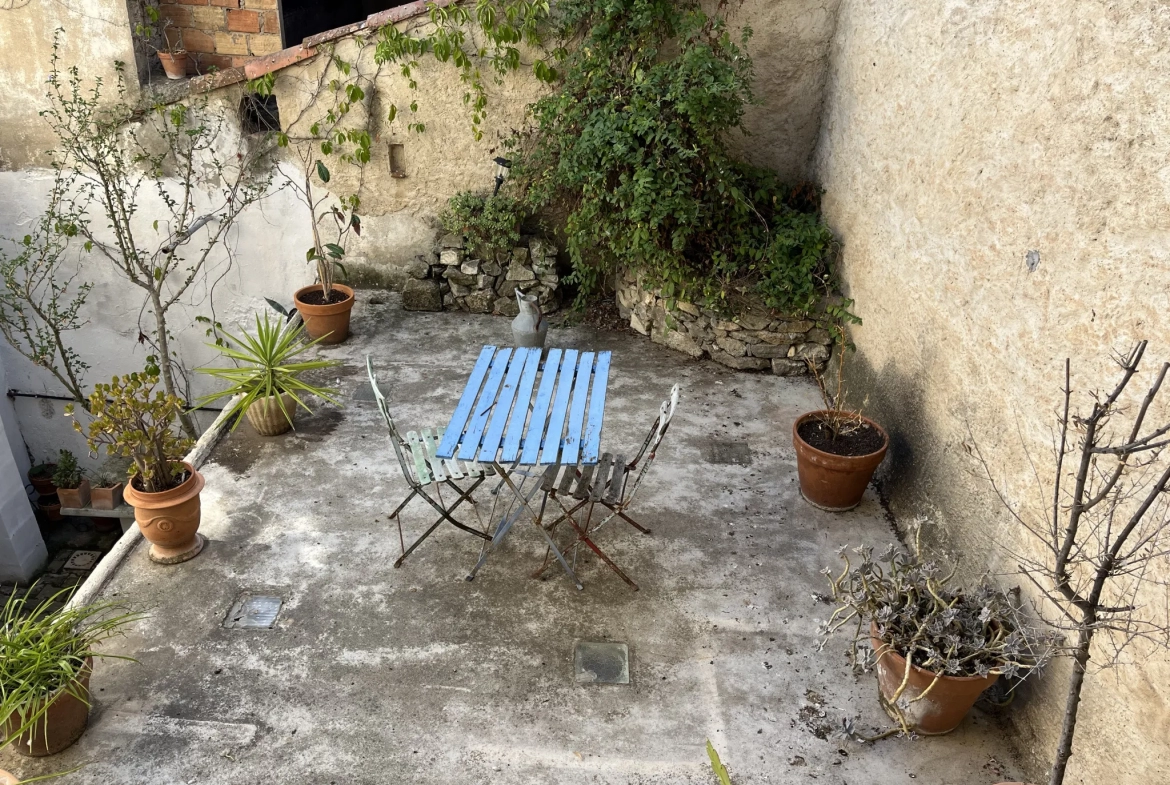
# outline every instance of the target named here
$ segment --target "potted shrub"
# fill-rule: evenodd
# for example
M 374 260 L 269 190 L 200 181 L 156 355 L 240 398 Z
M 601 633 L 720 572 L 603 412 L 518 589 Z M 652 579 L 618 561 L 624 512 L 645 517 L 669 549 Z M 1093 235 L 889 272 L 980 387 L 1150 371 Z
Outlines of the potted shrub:
M 101 473 L 97 477 L 91 491 L 90 505 L 93 509 L 104 510 L 114 510 L 123 503 L 123 483 L 113 475 L 106 473 Z
M 228 396 L 240 396 L 228 412 L 237 418 L 232 429 L 238 426 L 242 412 L 261 436 L 274 436 L 288 431 L 292 426 L 297 407 L 311 411 L 300 395 L 314 396 L 338 405 L 333 397 L 337 390 L 314 385 L 299 377 L 306 372 L 339 365 L 337 360 L 295 360 L 319 342 L 321 338 L 306 343 L 302 341 L 304 326 L 299 324 L 286 330 L 279 320 L 271 320 L 266 311 L 262 319 L 257 313 L 255 335 L 244 332 L 240 338 L 224 332 L 230 343 L 216 346 L 224 356 L 236 363 L 234 368 L 200 368 L 196 370 L 230 382 L 225 390 L 205 396 L 197 405 L 203 405 Z
M 56 493 L 56 486 L 53 481 L 53 476 L 57 468 L 55 463 L 38 464 L 30 468 L 27 474 L 30 483 L 39 495 L 44 496 L 52 495 Z
M 328 344 L 340 343 L 348 337 L 351 312 L 355 302 L 355 294 L 352 288 L 334 282 L 336 268 L 346 272 L 340 261 L 345 255 L 345 244 L 351 232 L 360 236 L 361 222 L 357 212 L 361 200 L 354 194 L 335 204 L 325 205 L 333 197 L 327 192 L 321 197 L 314 192 L 312 178 L 314 173 L 323 184 L 328 184 L 331 178 L 330 172 L 323 162 L 306 152 L 304 159 L 306 170 L 304 182 L 291 181 L 298 194 L 309 208 L 314 245 L 306 251 L 306 259 L 316 265 L 317 283 L 297 290 L 294 295 L 295 304 L 303 319 L 307 333 L 313 339 Z M 321 223 L 333 226 L 336 232 L 336 242 L 323 242 Z
M 949 587 L 954 571 L 944 577 L 939 566 L 923 559 L 920 540 L 921 522 L 914 524 L 911 553 L 891 546 L 875 561 L 870 547 L 855 548 L 859 563 L 854 567 L 844 547 L 840 553 L 846 565 L 837 577 L 826 568 L 837 607 L 823 628 L 826 635 L 848 626 L 853 628 L 852 660 L 861 670 L 876 669 L 882 708 L 899 724 L 891 733 L 938 735 L 955 730 L 983 691 L 989 688 L 999 677 L 1020 678 L 1039 667 L 1052 650 L 1047 646 L 1037 653 L 1040 636 L 1027 632 L 1017 608 L 1005 593 L 985 583 L 969 591 Z M 868 643 L 870 648 L 859 651 L 858 642 Z
M 148 47 L 156 51 L 168 79 L 177 80 L 186 78 L 189 55 L 183 47 L 181 30 L 177 34 L 177 44 L 172 42 L 171 31 L 175 29 L 173 23 L 169 19 L 162 22 L 161 34 L 163 43 L 161 49 L 151 41 L 156 32 L 160 32 L 156 26 L 160 23 L 160 14 L 157 7 L 149 5 L 144 7 L 148 20 L 146 24 L 138 24 L 135 29 L 138 36 Z
M 57 493 L 62 507 L 69 508 L 82 508 L 89 505 L 91 492 L 89 479 L 85 478 L 79 467 L 75 456 L 70 451 L 62 449 L 60 453 L 56 469 L 53 476 L 53 481 L 57 488 Z
M 886 432 L 876 423 L 845 406 L 844 369 L 845 340 L 843 332 L 839 332 L 838 351 L 839 363 L 836 389 L 830 393 L 823 377 L 810 361 L 810 367 L 824 400 L 824 409 L 801 415 L 792 425 L 792 438 L 797 460 L 800 489 L 805 500 L 819 509 L 836 512 L 852 509 L 859 504 L 874 473 L 885 457 L 889 442 Z
M 0 748 L 10 745 L 21 754 L 38 757 L 58 753 L 76 741 L 86 728 L 89 708 L 89 681 L 94 658 L 131 659 L 96 651 L 99 644 L 122 631 L 125 626 L 141 618 L 142 614 L 124 611 L 112 602 L 54 609 L 70 590 L 64 590 L 34 606 L 29 600 L 32 587 L 22 596 L 14 594 L 9 597 L 0 616 L 0 649 L 5 653 L 0 659 Z
M 158 563 L 175 564 L 194 558 L 202 549 L 205 540 L 197 533 L 200 522 L 200 492 L 205 484 L 202 475 L 190 464 L 181 460 L 193 442 L 176 434 L 175 426 L 184 404 L 178 397 L 157 389 L 159 378 L 155 373 L 133 373 L 113 380 L 108 384 L 97 384 L 89 398 L 91 421 L 87 430 L 75 421 L 75 428 L 86 435 L 92 452 L 104 448 L 109 455 L 131 459 L 129 480 L 123 492 L 126 502 L 135 507 L 135 518 L 144 537 L 151 542 L 150 558 Z M 66 414 L 72 416 L 74 407 L 68 404 Z

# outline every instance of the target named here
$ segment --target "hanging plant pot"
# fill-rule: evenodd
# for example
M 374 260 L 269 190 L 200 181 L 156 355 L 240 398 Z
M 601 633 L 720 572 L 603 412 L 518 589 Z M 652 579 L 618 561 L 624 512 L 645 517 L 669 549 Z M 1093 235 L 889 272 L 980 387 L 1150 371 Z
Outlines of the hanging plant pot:
M 796 452 L 801 493 L 805 500 L 817 508 L 833 512 L 851 510 L 859 504 L 875 471 L 885 457 L 889 442 L 888 435 L 880 426 L 867 418 L 858 416 L 861 423 L 859 430 L 848 438 L 841 436 L 833 439 L 825 420 L 835 413 L 823 410 L 804 414 L 793 423 L 793 444 Z
M 175 80 L 183 79 L 187 76 L 188 56 L 186 50 L 177 50 L 173 52 L 159 51 L 158 55 L 163 67 L 165 73 L 168 79 Z
M 134 507 L 136 521 L 144 537 L 152 543 L 149 553 L 151 560 L 161 564 L 177 564 L 195 557 L 200 553 L 205 543 L 204 538 L 197 533 L 201 517 L 200 493 L 205 483 L 203 476 L 189 464 L 184 462 L 188 476 L 180 486 L 158 493 L 150 493 L 136 489 L 133 480 L 123 489 L 126 502 Z
M 62 506 L 59 498 L 56 494 L 40 496 L 37 503 L 38 508 L 43 512 L 47 520 L 51 522 L 57 522 L 62 520 L 61 508 Z
M 906 659 L 876 637 L 876 627 L 871 624 L 870 639 L 874 651 L 878 658 L 875 666 L 882 708 L 896 721 L 900 713 L 912 730 L 922 735 L 941 735 L 953 731 L 962 721 L 980 695 L 998 680 L 998 673 L 985 676 L 938 676 L 933 672 L 911 664 L 906 687 L 896 701 L 896 710 L 891 703 L 906 674 Z M 921 700 L 914 700 L 929 688 L 929 694 Z
M 50 706 L 42 719 L 37 721 L 36 726 L 17 737 L 11 746 L 20 754 L 32 757 L 41 757 L 61 752 L 79 739 L 87 727 L 89 710 L 89 687 L 92 664 L 92 657 L 87 659 L 79 674 L 75 678 L 73 691 L 86 699 L 84 701 L 62 687 L 49 698 Z M 8 717 L 4 727 L 5 737 L 17 732 L 22 723 L 18 714 Z
M 117 483 L 116 485 L 100 488 L 95 487 L 91 489 L 91 493 L 90 504 L 92 508 L 102 510 L 112 510 L 121 505 L 123 501 L 123 483 Z
M 89 479 L 85 478 L 78 487 L 73 489 L 61 488 L 57 488 L 57 494 L 60 500 L 62 507 L 69 508 L 83 508 L 89 505 L 91 500 L 91 485 Z
M 339 284 L 333 284 L 330 302 L 325 302 L 320 284 L 300 288 L 294 295 L 295 304 L 304 322 L 306 331 L 311 339 L 319 339 L 326 344 L 337 344 L 348 338 L 351 312 L 355 302 L 355 294 L 352 288 Z
M 30 483 L 38 494 L 42 496 L 47 496 L 55 494 L 57 489 L 53 479 L 57 467 L 56 463 L 48 463 L 32 467 L 27 474 Z
M 251 403 L 245 413 L 248 420 L 260 436 L 279 436 L 292 428 L 291 418 L 295 418 L 296 404 L 292 396 L 284 392 L 280 397 L 281 404 L 277 402 L 277 396 L 270 396 L 258 399 Z

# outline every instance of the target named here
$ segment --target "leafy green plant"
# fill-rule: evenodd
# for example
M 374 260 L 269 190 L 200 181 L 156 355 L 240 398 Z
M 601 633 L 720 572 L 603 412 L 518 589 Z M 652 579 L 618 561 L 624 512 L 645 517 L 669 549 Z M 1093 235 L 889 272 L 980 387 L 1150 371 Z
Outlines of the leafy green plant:
M 240 396 L 228 411 L 230 416 L 237 416 L 233 429 L 239 425 L 240 416 L 256 401 L 275 396 L 278 406 L 291 425 L 293 416 L 280 396 L 287 394 L 303 409 L 311 411 L 300 395 L 316 396 L 338 406 L 335 389 L 314 385 L 300 378 L 305 372 L 338 366 L 337 360 L 294 360 L 321 341 L 303 342 L 304 326 L 299 324 L 293 329 L 284 330 L 281 320 L 271 320 L 266 311 L 262 318 L 257 313 L 255 335 L 244 332 L 238 337 L 227 334 L 236 348 L 225 346 L 218 347 L 222 355 L 237 364 L 231 368 L 200 368 L 195 370 L 229 382 L 227 389 L 209 395 L 200 400 L 200 405 L 231 396 Z
M 62 449 L 59 454 L 56 471 L 53 475 L 53 482 L 58 488 L 67 489 L 77 489 L 83 481 L 83 474 L 78 465 L 77 459 L 71 451 Z
M 93 481 L 95 489 L 101 489 L 112 488 L 122 481 L 113 474 L 105 472 L 101 472 L 96 475 Z
M 109 384 L 97 384 L 89 399 L 91 419 L 87 429 L 74 420 L 74 429 L 86 435 L 90 449 L 95 453 L 104 448 L 108 455 L 131 459 L 130 476 L 138 489 L 150 493 L 162 492 L 180 484 L 186 471 L 182 460 L 194 441 L 176 434 L 175 426 L 184 408 L 182 399 L 157 388 L 160 382 L 157 373 L 136 373 L 113 378 Z M 67 404 L 65 411 L 66 416 L 74 416 L 73 404 Z
M 51 475 L 55 472 L 55 468 L 53 464 L 43 463 L 32 466 L 29 471 L 29 475 L 33 477 L 42 477 L 47 475 Z
M 440 220 L 446 231 L 462 236 L 470 242 L 472 250 L 484 259 L 493 259 L 495 253 L 513 248 L 520 241 L 520 227 L 527 214 L 523 203 L 507 195 L 489 195 L 465 191 L 450 198 L 446 207 L 440 215 Z
M 34 741 L 47 733 L 47 711 L 57 693 L 65 692 L 87 703 L 88 699 L 78 682 L 89 657 L 134 660 L 129 657 L 104 653 L 96 649 L 99 644 L 123 632 L 126 626 L 144 618 L 144 614 L 128 611 L 114 603 L 99 603 L 54 610 L 54 606 L 65 599 L 72 589 L 65 589 L 35 605 L 30 601 L 35 585 L 22 595 L 15 593 L 9 596 L 0 615 L 0 719 L 0 726 L 8 729 L 2 740 L 1 749 L 23 736 Z
M 721 785 L 731 785 L 730 777 L 725 767 L 722 763 L 719 755 L 710 741 L 711 740 L 707 740 L 706 747 L 707 753 L 710 760 L 713 772 L 715 773 Z
M 184 51 L 183 47 L 182 30 L 176 27 L 170 19 L 162 20 L 159 9 L 155 6 L 145 5 L 143 9 L 146 16 L 146 21 L 135 26 L 135 34 L 145 45 L 154 50 L 173 54 Z M 164 46 L 160 47 L 153 42 L 159 33 Z M 172 43 L 171 30 L 177 30 L 177 43 Z

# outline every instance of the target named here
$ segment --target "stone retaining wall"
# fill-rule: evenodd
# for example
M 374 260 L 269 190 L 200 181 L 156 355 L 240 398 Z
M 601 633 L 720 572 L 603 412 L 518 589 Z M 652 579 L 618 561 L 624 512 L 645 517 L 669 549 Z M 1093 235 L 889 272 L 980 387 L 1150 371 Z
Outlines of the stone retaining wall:
M 821 370 L 829 358 L 832 340 L 824 322 L 814 316 L 788 317 L 765 312 L 741 314 L 733 317 L 722 316 L 711 310 L 684 301 L 674 301 L 674 309 L 668 309 L 666 299 L 644 287 L 636 273 L 626 272 L 620 276 L 617 288 L 617 302 L 622 316 L 629 319 L 631 327 L 656 342 L 698 358 L 706 356 L 726 366 L 740 370 L 770 371 L 776 375 L 789 376 L 809 374 L 808 361 Z
M 409 278 L 403 289 L 403 306 L 408 310 L 454 310 L 475 313 L 515 316 L 519 313 L 515 290 L 536 295 L 542 311 L 546 314 L 556 311 L 560 306 L 560 277 L 557 271 L 557 248 L 541 238 L 523 237 L 521 244 L 510 251 L 496 253 L 494 259 L 468 258 L 474 256 L 466 250 L 464 239 L 450 233 L 441 239 L 431 259 L 419 258 L 405 269 Z

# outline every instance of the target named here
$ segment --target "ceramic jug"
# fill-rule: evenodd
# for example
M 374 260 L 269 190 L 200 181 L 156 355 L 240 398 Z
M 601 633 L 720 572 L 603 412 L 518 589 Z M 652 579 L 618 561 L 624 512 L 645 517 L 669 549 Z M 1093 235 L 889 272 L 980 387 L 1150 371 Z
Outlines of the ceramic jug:
M 512 330 L 516 347 L 524 347 L 539 348 L 543 347 L 549 323 L 543 317 L 536 296 L 525 294 L 516 288 L 515 292 L 518 301 L 519 313 L 512 323 Z

